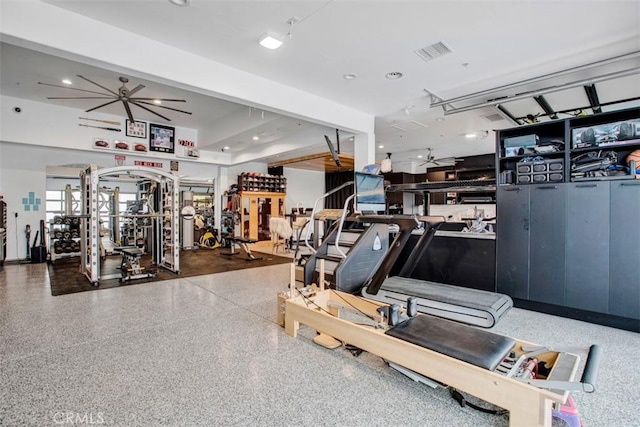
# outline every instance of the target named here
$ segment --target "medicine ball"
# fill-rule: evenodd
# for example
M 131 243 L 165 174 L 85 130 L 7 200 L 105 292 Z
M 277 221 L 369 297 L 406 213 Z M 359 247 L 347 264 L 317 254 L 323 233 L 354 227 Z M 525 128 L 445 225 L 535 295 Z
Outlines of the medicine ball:
M 640 163 L 640 149 L 633 151 L 627 156 L 626 160 L 626 164 L 630 167 L 631 165 L 631 161 L 635 161 L 636 173 L 640 174 Z

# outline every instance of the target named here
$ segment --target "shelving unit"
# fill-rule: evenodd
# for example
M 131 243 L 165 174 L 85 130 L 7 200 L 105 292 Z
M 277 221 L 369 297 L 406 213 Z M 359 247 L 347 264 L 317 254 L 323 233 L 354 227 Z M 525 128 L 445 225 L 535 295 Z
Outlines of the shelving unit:
M 640 149 L 640 108 L 547 122 L 498 131 L 496 152 L 497 194 L 497 290 L 513 297 L 517 305 L 619 327 L 640 331 L 640 273 L 638 269 L 640 232 L 640 178 L 633 170 L 637 165 L 626 166 L 626 158 L 632 151 Z M 542 148 L 550 144 L 555 144 L 555 149 Z M 590 153 L 586 162 L 582 162 L 585 153 Z
M 519 185 L 614 179 L 634 179 L 634 174 L 626 170 L 625 158 L 633 151 L 640 147 L 640 113 L 638 109 L 629 109 L 614 112 L 561 120 L 557 120 L 498 131 L 496 157 L 498 181 L 500 185 Z M 608 170 L 597 169 L 598 159 L 612 167 Z M 602 156 L 606 152 L 613 153 L 610 157 Z M 579 159 L 588 161 L 580 164 Z M 590 152 L 594 156 L 584 156 Z
M 252 173 L 243 173 L 238 176 L 238 187 L 240 191 L 247 192 L 265 192 L 286 193 L 286 179 L 284 176 L 259 173 Z
M 284 217 L 286 212 L 285 207 L 285 193 L 245 191 L 240 193 L 240 237 L 261 241 L 270 239 L 269 220 L 272 216 L 277 217 Z
M 50 235 L 49 250 L 51 263 L 57 260 L 70 257 L 75 257 L 80 256 L 80 218 L 73 216 L 56 216 L 50 224 Z

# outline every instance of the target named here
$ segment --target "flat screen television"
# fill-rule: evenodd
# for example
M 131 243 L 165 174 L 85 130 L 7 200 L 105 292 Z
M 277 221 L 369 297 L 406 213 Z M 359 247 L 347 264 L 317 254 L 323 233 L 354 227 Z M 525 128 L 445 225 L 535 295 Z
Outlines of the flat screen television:
M 356 210 L 364 214 L 380 213 L 384 213 L 386 209 L 386 203 L 384 187 L 384 177 L 381 175 L 375 175 L 359 172 L 355 172 L 355 178 Z

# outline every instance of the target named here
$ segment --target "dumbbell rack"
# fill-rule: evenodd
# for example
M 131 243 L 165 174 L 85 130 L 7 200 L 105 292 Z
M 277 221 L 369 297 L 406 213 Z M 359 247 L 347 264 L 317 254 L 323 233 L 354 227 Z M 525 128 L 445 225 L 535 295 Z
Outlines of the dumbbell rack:
M 50 246 L 49 250 L 51 263 L 59 259 L 80 256 L 80 237 L 79 233 L 80 219 L 72 216 L 56 216 L 50 224 Z

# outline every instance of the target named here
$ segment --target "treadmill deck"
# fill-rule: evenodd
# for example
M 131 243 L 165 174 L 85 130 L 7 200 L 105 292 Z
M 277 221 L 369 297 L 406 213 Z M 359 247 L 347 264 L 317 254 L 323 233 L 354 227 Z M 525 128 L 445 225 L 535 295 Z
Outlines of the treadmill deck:
M 363 289 L 362 295 L 367 298 L 387 303 L 394 303 L 405 304 L 408 297 L 418 297 L 418 311 L 424 313 L 490 329 L 503 317 L 513 305 L 511 298 L 507 295 L 450 285 L 396 276 L 387 278 L 376 295 L 367 293 L 367 289 Z

